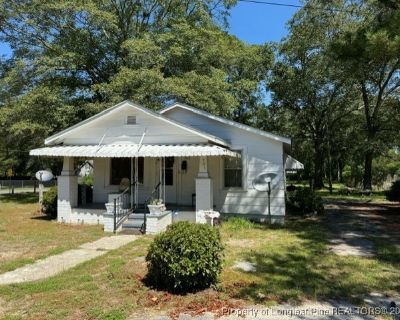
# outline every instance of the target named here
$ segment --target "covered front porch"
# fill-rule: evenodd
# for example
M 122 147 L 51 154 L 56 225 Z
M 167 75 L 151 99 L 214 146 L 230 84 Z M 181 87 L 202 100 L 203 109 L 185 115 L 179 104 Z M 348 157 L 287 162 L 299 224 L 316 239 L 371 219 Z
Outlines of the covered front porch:
M 58 221 L 65 223 L 88 224 L 103 224 L 105 231 L 117 232 L 124 228 L 135 228 L 148 233 L 156 233 L 165 229 L 167 225 L 175 221 L 205 222 L 204 211 L 214 211 L 213 194 L 213 178 L 210 172 L 210 166 L 218 166 L 220 157 L 238 157 L 236 153 L 228 149 L 215 145 L 192 145 L 152 146 L 146 145 L 138 146 L 126 145 L 113 147 L 106 145 L 93 149 L 93 146 L 64 146 L 50 147 L 33 150 L 31 154 L 63 157 L 63 169 L 58 179 Z M 91 197 L 86 197 L 82 188 L 78 188 L 77 164 L 85 159 L 93 160 L 93 193 Z M 147 205 L 161 200 L 165 207 L 160 215 L 149 214 Z
M 105 225 L 105 231 L 110 232 L 126 230 L 139 231 L 145 233 L 159 233 L 160 222 L 166 221 L 164 227 L 171 223 L 181 221 L 200 222 L 198 217 L 196 215 L 195 207 L 172 204 L 166 204 L 166 211 L 156 217 L 156 216 L 149 213 L 144 204 L 135 210 L 127 210 L 120 219 L 116 221 L 116 227 L 114 230 L 114 210 L 109 218 L 107 223 L 107 216 L 105 220 L 103 216 L 107 215 L 106 203 L 95 203 L 79 204 L 75 207 L 71 208 L 71 219 L 70 223 L 81 224 L 100 224 Z M 153 228 L 149 230 L 148 220 L 153 221 Z M 146 231 L 144 228 L 145 218 L 147 225 Z

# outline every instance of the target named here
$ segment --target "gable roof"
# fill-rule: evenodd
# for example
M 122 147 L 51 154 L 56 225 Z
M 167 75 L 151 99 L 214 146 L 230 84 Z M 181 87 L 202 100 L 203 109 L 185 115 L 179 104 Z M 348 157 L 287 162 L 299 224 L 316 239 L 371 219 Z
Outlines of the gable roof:
M 286 137 L 281 136 L 252 127 L 238 122 L 221 117 L 212 114 L 207 112 L 190 106 L 182 103 L 176 103 L 171 106 L 165 108 L 159 111 L 161 115 L 173 109 L 177 108 L 181 108 L 190 111 L 194 113 L 211 119 L 243 130 L 259 135 L 269 138 L 273 140 L 278 141 L 291 146 L 291 139 Z
M 131 107 L 141 111 L 147 114 L 174 126 L 178 127 L 191 133 L 202 137 L 217 144 L 225 146 L 230 147 L 230 144 L 224 140 L 220 138 L 181 123 L 164 116 L 162 114 L 158 113 L 134 103 L 130 100 L 126 100 L 116 105 L 106 109 L 99 113 L 68 128 L 45 139 L 45 145 L 49 145 L 56 144 L 58 140 L 62 138 L 73 131 L 97 120 L 104 117 L 120 108 L 127 106 L 127 105 Z

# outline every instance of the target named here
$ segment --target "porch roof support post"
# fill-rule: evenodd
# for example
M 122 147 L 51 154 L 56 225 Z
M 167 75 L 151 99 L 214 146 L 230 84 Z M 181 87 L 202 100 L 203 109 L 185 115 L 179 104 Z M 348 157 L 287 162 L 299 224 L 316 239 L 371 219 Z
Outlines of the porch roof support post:
M 70 222 L 71 218 L 72 208 L 76 207 L 78 203 L 78 180 L 74 168 L 74 157 L 64 157 L 63 162 L 63 168 L 60 176 L 58 176 L 57 181 L 58 196 L 57 205 L 57 220 L 60 222 Z
M 160 156 L 159 161 L 159 180 L 160 184 L 159 191 L 159 199 L 163 198 L 162 197 L 162 184 L 161 186 L 162 182 L 162 159 Z
M 213 210 L 213 179 L 209 177 L 207 158 L 203 156 L 199 158 L 199 169 L 197 177 L 195 182 L 196 200 L 196 212 L 203 210 Z M 196 222 L 206 222 L 204 221 L 198 221 L 196 213 Z
M 72 157 L 64 157 L 63 160 L 63 166 L 61 174 L 63 176 L 73 176 L 75 175 L 74 166 L 74 158 Z
M 135 157 L 135 167 L 134 165 L 135 171 L 134 175 L 135 187 L 135 206 L 139 205 L 138 204 L 138 177 L 139 177 L 138 173 L 139 169 L 138 162 L 138 157 Z
M 207 178 L 209 177 L 208 170 L 208 165 L 207 158 L 206 156 L 203 156 L 199 157 L 199 165 L 198 178 Z
M 165 168 L 166 164 L 165 157 L 163 157 L 163 203 L 165 203 L 165 189 L 166 183 L 165 179 L 166 181 Z
M 131 158 L 131 164 L 130 162 L 131 167 L 130 178 L 130 206 L 132 210 L 133 208 L 134 196 L 133 191 L 134 193 L 133 187 L 134 189 L 133 171 L 134 164 L 133 163 L 133 158 Z

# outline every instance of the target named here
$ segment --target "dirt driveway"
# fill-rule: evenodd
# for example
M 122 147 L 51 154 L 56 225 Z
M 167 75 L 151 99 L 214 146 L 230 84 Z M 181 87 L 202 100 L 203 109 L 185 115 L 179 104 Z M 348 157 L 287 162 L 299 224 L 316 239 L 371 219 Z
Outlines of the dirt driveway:
M 345 201 L 331 201 L 326 204 L 326 225 L 329 232 L 328 236 L 331 250 L 339 255 L 373 256 L 377 254 L 376 242 L 383 241 L 395 246 L 400 250 L 400 204 L 387 202 Z

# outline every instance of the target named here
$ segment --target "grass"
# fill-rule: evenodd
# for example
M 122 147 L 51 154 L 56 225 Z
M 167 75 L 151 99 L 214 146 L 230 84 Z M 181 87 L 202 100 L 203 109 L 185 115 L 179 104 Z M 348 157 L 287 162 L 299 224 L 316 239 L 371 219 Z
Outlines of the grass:
M 335 200 L 350 201 L 357 200 L 355 201 L 372 202 L 383 202 L 387 201 L 385 195 L 385 191 L 381 190 L 374 190 L 372 194 L 368 195 L 364 194 L 359 191 L 354 191 L 348 194 L 343 194 L 343 190 L 345 190 L 346 186 L 340 183 L 332 183 L 332 194 L 328 187 L 321 189 L 316 191 L 318 195 L 327 200 Z M 308 183 L 304 181 L 299 183 L 292 181 L 291 183 L 289 180 L 288 185 L 292 184 L 299 187 L 309 187 Z
M 256 303 L 271 305 L 288 302 L 294 304 L 309 300 L 341 299 L 361 304 L 360 297 L 374 291 L 390 295 L 396 294 L 400 289 L 400 251 L 386 239 L 373 239 L 378 253 L 376 258 L 350 257 L 339 257 L 329 251 L 326 237 L 331 227 L 324 218 L 317 218 L 290 220 L 286 226 L 269 226 L 252 223 L 236 218 L 223 223 L 220 230 L 225 247 L 225 260 L 220 284 L 215 288 L 196 293 L 184 295 L 173 295 L 166 292 L 152 290 L 144 285 L 143 280 L 146 274 L 146 264 L 144 260 L 148 247 L 152 240 L 152 236 L 142 236 L 136 241 L 102 256 L 77 266 L 73 269 L 45 280 L 16 285 L 0 286 L 0 318 L 9 319 L 124 319 L 133 314 L 165 313 L 176 317 L 181 311 L 195 314 L 206 311 L 216 311 L 224 307 L 238 307 Z M 257 271 L 253 273 L 243 272 L 232 268 L 236 261 L 246 260 L 257 264 Z M 54 222 L 41 220 L 51 226 Z M 25 204 L 28 208 L 33 204 Z
M 323 219 L 312 219 L 292 221 L 285 228 L 270 228 L 259 226 L 249 232 L 246 228 L 241 231 L 230 232 L 224 231 L 224 238 L 232 239 L 232 243 L 237 245 L 243 243 L 239 251 L 236 246 L 228 246 L 228 257 L 227 264 L 231 265 L 238 260 L 246 260 L 257 264 L 257 273 L 245 273 L 228 268 L 224 270 L 223 279 L 224 285 L 229 288 L 234 297 L 269 304 L 276 304 L 285 302 L 298 303 L 305 300 L 341 299 L 357 302 L 360 297 L 373 291 L 383 292 L 390 295 L 400 290 L 400 269 L 399 250 L 385 241 L 381 240 L 377 258 L 371 259 L 359 257 L 348 257 L 338 256 L 330 252 L 327 248 L 328 244 L 325 235 L 329 230 L 329 226 L 325 225 Z
M 83 243 L 97 239 L 104 236 L 101 226 L 76 226 L 62 225 L 44 215 L 38 212 L 38 197 L 32 193 L 26 194 L 0 195 L 0 273 L 12 270 L 41 258 L 59 253 L 78 246 Z
M 295 304 L 305 300 L 341 299 L 357 302 L 359 297 L 375 290 L 391 295 L 400 289 L 400 268 L 397 251 L 395 258 L 390 258 L 396 249 L 387 243 L 379 243 L 379 253 L 376 259 L 353 257 L 339 257 L 330 253 L 327 249 L 325 234 L 327 226 L 320 219 L 311 219 L 299 221 L 291 221 L 287 227 L 269 227 L 255 224 L 250 226 L 237 220 L 228 221 L 220 228 L 226 248 L 226 258 L 219 288 L 182 296 L 148 289 L 142 281 L 146 273 L 146 265 L 143 259 L 152 240 L 151 236 L 146 236 L 124 247 L 78 266 L 72 270 L 46 280 L 31 283 L 0 287 L 0 298 L 6 301 L 9 316 L 13 319 L 124 319 L 133 313 L 156 312 L 163 312 L 175 315 L 182 311 L 207 310 L 223 306 L 237 306 L 255 303 L 270 305 L 286 302 Z M 257 273 L 248 273 L 235 270 L 231 267 L 238 259 L 257 263 Z
M 11 308 L 7 315 L 17 319 L 58 319 L 62 318 L 77 319 L 125 319 L 129 312 L 138 307 L 142 307 L 148 302 L 147 295 L 148 290 L 141 283 L 144 267 L 144 261 L 134 259 L 144 255 L 151 238 L 144 237 L 137 241 L 117 250 L 112 251 L 101 257 L 79 265 L 72 270 L 46 280 L 17 285 L 4 286 L 0 287 L 0 298 L 8 302 Z
M 333 200 L 354 201 L 352 200 L 367 202 L 386 202 L 387 200 L 386 201 L 385 191 L 375 191 L 370 195 L 354 192 L 355 193 L 345 194 L 341 194 L 340 190 L 342 189 L 340 188 L 335 187 L 330 194 L 329 189 L 323 188 L 325 189 L 318 190 L 317 193 L 323 198 L 329 200 Z

